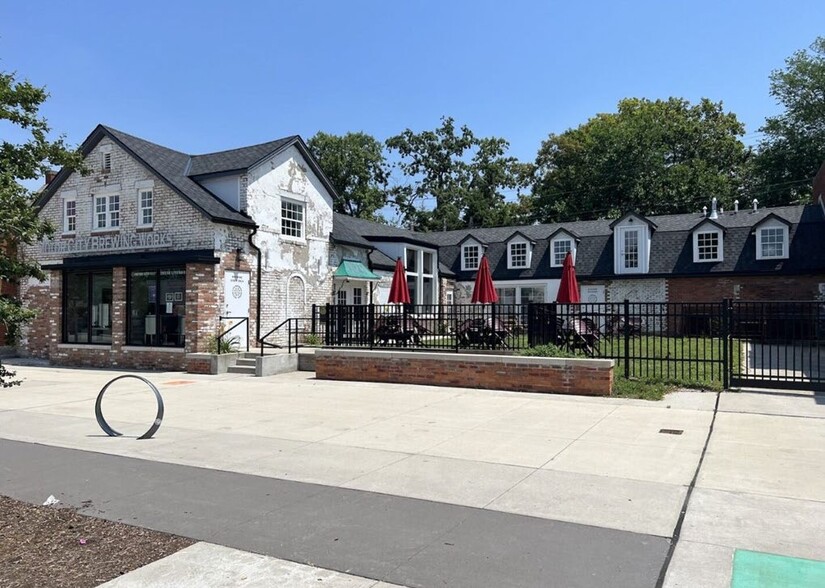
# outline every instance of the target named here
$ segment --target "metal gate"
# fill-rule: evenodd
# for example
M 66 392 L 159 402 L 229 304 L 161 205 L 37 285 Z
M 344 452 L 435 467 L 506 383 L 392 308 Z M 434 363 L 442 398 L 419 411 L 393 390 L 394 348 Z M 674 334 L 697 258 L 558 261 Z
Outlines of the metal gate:
M 825 365 L 825 302 L 813 301 L 791 302 L 761 302 L 727 301 L 726 312 L 728 319 L 730 341 L 729 346 L 730 386 L 825 391 L 825 374 L 822 370 Z

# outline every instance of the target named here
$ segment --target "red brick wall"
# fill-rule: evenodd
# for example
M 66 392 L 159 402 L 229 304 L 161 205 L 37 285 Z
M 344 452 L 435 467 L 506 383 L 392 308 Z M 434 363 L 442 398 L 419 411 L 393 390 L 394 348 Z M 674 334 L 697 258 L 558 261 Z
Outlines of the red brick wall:
M 749 276 L 672 278 L 668 279 L 668 302 L 713 302 L 728 298 L 740 300 L 813 300 L 819 297 L 818 285 L 825 282 L 825 275 L 789 276 L 773 275 L 769 276 Z
M 513 357 L 506 357 L 400 352 L 332 350 L 317 350 L 316 355 L 316 374 L 319 379 L 397 383 L 478 388 L 502 390 L 599 396 L 608 396 L 612 393 L 613 369 L 608 360 L 571 360 Z

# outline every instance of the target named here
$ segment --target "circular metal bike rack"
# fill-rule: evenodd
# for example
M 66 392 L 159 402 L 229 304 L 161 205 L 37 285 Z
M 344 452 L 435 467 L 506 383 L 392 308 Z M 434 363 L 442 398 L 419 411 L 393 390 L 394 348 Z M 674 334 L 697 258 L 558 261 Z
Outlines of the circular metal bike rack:
M 147 384 L 154 394 L 157 401 L 158 408 L 156 417 L 150 428 L 142 435 L 136 439 L 147 439 L 151 438 L 161 425 L 164 413 L 164 406 L 162 398 L 159 391 L 156 386 L 147 379 L 137 375 L 128 374 L 116 377 L 109 381 L 101 390 L 97 397 L 95 405 L 95 414 L 97 422 L 107 435 L 112 436 L 122 436 L 122 433 L 115 430 L 109 425 L 103 416 L 101 407 L 104 394 L 113 383 L 119 380 L 127 378 L 132 378 L 137 379 Z

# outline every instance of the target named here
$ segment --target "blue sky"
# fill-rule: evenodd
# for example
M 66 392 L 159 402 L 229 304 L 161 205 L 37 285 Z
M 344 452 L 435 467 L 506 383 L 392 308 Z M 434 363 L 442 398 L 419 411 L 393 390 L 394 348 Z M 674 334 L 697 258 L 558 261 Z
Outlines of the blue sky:
M 822 1 L 679 2 L 359 1 L 274 2 L 154 1 L 128 2 L 51 2 L 0 0 L 0 67 L 47 87 L 52 95 L 43 110 L 53 127 L 78 144 L 100 122 L 183 151 L 201 153 L 257 143 L 296 133 L 308 138 L 319 130 L 334 133 L 363 130 L 382 140 L 407 128 L 432 130 L 446 114 L 480 134 L 503 136 L 511 142 L 511 154 L 531 161 L 547 134 L 579 125 L 598 112 L 613 111 L 620 98 L 681 96 L 694 101 L 704 96 L 724 102 L 747 125 L 746 143 L 753 143 L 763 119 L 779 110 L 768 94 L 768 77 L 793 51 L 807 47 L 822 32 Z

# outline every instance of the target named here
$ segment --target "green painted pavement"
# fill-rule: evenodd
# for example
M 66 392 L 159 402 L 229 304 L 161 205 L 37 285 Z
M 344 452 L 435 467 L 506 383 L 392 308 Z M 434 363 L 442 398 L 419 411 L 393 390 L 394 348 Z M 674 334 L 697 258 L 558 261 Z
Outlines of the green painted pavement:
M 825 587 L 825 562 L 777 555 L 744 550 L 736 550 L 734 557 L 731 588 L 820 588 Z

